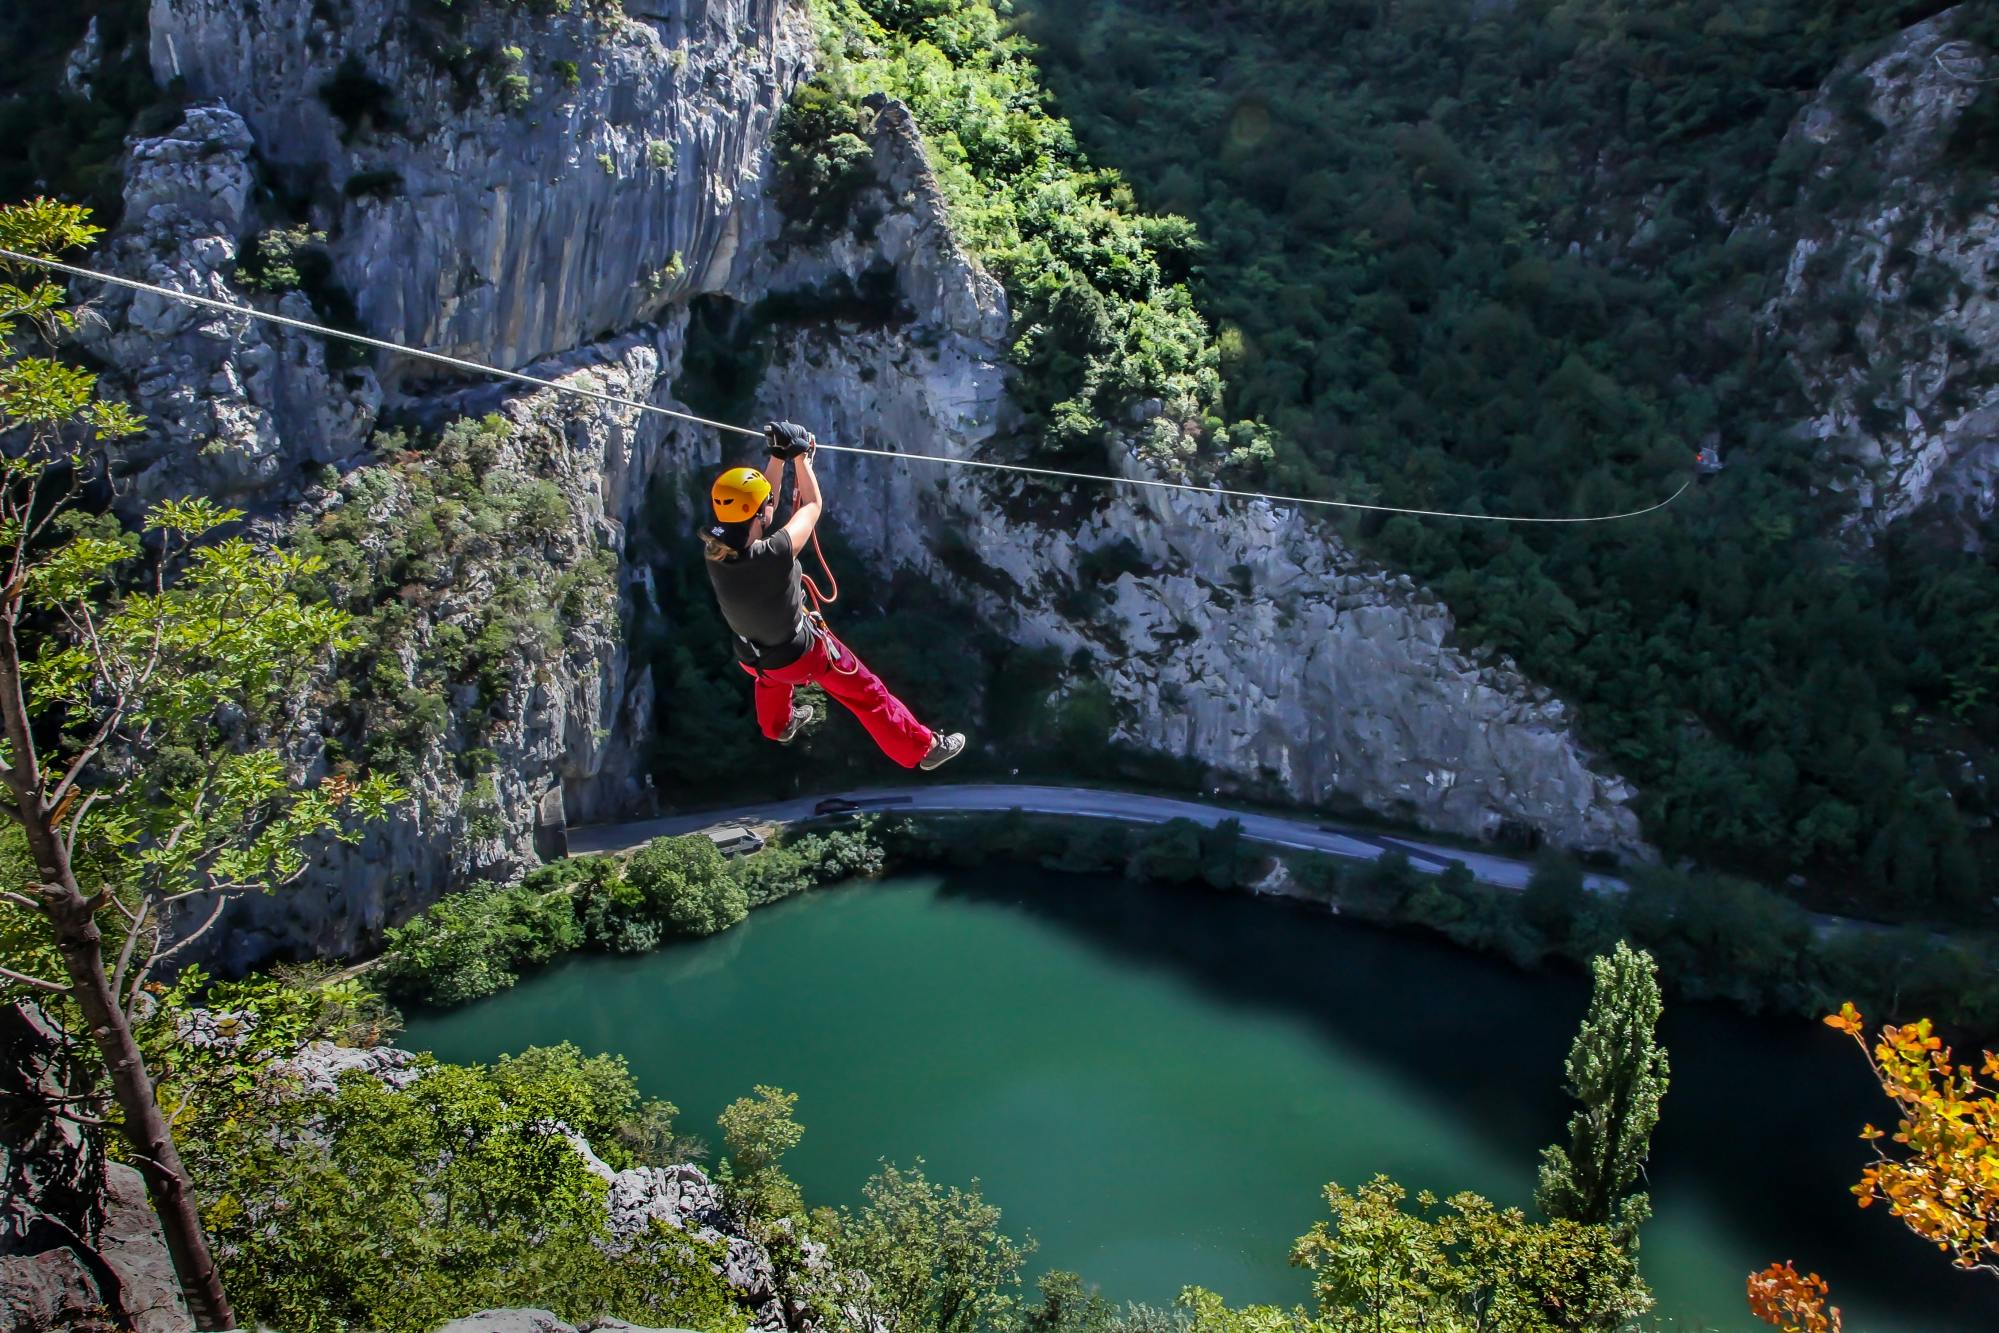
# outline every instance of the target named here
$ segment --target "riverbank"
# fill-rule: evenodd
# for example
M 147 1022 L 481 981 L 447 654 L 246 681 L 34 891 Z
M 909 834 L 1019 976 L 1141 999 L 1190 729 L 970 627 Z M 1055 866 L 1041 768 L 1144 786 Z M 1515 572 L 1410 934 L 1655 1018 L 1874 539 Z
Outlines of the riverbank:
M 1163 1303 L 1192 1281 L 1239 1301 L 1310 1302 L 1309 1279 L 1287 1263 L 1291 1242 L 1326 1211 L 1319 1189 L 1331 1179 L 1351 1188 L 1384 1171 L 1412 1189 L 1473 1190 L 1502 1204 L 1531 1208 L 1536 1150 L 1562 1134 L 1562 1061 L 1589 993 L 1581 976 L 1527 973 L 1421 933 L 1383 931 L 1297 904 L 1133 880 L 997 865 L 895 874 L 785 900 L 720 936 L 676 943 L 645 957 L 572 956 L 489 1002 L 415 1016 L 407 1041 L 461 1062 L 562 1041 L 624 1053 L 640 1083 L 700 1127 L 752 1083 L 775 1083 L 796 1094 L 805 1139 L 785 1160 L 812 1201 L 851 1204 L 880 1159 L 924 1159 L 934 1179 L 979 1181 L 1012 1234 L 1037 1238 L 1036 1266 L 1077 1270 L 1110 1299 Z M 1885 1333 L 1965 1333 L 1991 1327 L 1976 1276 L 1960 1275 L 1880 1209 L 1861 1211 L 1847 1191 L 1867 1158 L 1857 1128 L 1888 1109 L 1849 1044 L 1813 1021 L 1748 1018 L 1717 1005 L 1670 1003 L 1661 1033 L 1675 1064 L 1649 1171 L 1657 1211 L 1640 1256 L 1671 1327 L 1750 1332 L 1741 1282 L 1749 1271 L 1786 1256 L 1829 1275 L 1854 1327 Z
M 1254 837 L 1249 819 L 1173 820 L 1154 825 L 1062 814 L 917 811 L 890 806 L 896 813 L 841 813 L 848 826 L 825 834 L 788 832 L 752 856 L 706 863 L 704 885 L 741 880 L 746 911 L 831 880 L 932 866 L 967 868 L 1003 863 L 1282 897 L 1375 926 L 1431 934 L 1529 970 L 1581 966 L 1622 937 L 1653 953 L 1668 991 L 1679 998 L 1720 1000 L 1751 1014 L 1780 1013 L 1815 1019 L 1849 1000 L 1887 1021 L 1929 1016 L 1966 1049 L 1999 1032 L 1999 970 L 1988 942 L 1941 939 L 1927 931 L 1861 927 L 1826 930 L 1823 920 L 1752 882 L 1641 867 L 1620 878 L 1591 875 L 1572 861 L 1549 856 L 1496 884 L 1437 848 L 1386 840 L 1339 853 Z M 404 956 L 379 977 L 392 997 L 445 1006 L 492 993 L 575 949 L 638 953 L 685 931 L 662 919 L 625 884 L 617 855 L 587 854 L 544 868 L 516 888 L 481 887 L 449 897 L 390 935 L 390 952 Z M 757 819 L 811 814 L 801 802 L 799 810 L 742 812 Z M 707 839 L 668 835 L 650 842 L 706 846 Z M 1353 840 L 1348 831 L 1324 830 L 1325 846 Z M 558 906 L 547 895 L 560 884 L 571 888 Z
M 1234 820 L 1207 827 L 1181 821 L 1147 829 L 1010 813 L 999 815 L 900 815 L 883 827 L 891 865 L 976 866 L 998 858 L 1076 873 L 1122 873 L 1133 878 L 1295 898 L 1374 926 L 1431 933 L 1531 971 L 1555 963 L 1580 967 L 1622 938 L 1653 953 L 1668 991 L 1679 998 L 1720 1000 L 1748 1012 L 1820 1017 L 1848 999 L 1888 1021 L 1930 1016 L 1966 1048 L 1999 1034 L 1999 971 L 1990 941 L 1943 939 L 1924 929 L 1824 928 L 1825 920 L 1753 882 L 1649 866 L 1629 869 L 1620 881 L 1591 875 L 1570 859 L 1548 856 L 1536 863 L 1517 893 L 1481 881 L 1464 861 L 1393 844 L 1367 860 L 1289 849 L 1273 854 L 1257 847 Z

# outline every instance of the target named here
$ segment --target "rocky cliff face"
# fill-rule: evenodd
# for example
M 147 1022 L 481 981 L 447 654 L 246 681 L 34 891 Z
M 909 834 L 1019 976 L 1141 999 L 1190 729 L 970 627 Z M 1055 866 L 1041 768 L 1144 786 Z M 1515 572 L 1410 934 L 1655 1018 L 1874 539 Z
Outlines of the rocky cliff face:
M 1813 163 L 1800 202 L 1831 182 L 1845 182 L 1821 216 L 1807 203 L 1793 214 L 1807 222 L 1791 253 L 1781 292 L 1763 313 L 1768 327 L 1796 339 L 1792 361 L 1816 410 L 1803 429 L 1863 467 L 1855 499 L 1863 528 L 1891 523 L 1933 502 L 1959 517 L 1967 534 L 1992 515 L 1999 496 L 1999 211 L 1989 192 L 1989 172 L 1966 168 L 1964 157 L 1978 151 L 1963 116 L 1999 72 L 1996 54 L 1959 34 L 1973 6 L 1965 5 L 1909 28 L 1881 54 L 1836 76 L 1794 122 L 1784 151 Z
M 509 5 L 428 21 L 432 8 L 391 0 L 334 7 L 301 0 L 256 6 L 159 0 L 152 9 L 155 70 L 204 99 L 175 131 L 133 147 L 124 224 L 98 257 L 116 271 L 178 291 L 243 302 L 231 283 L 247 238 L 276 227 L 322 233 L 332 273 L 318 294 L 372 333 L 646 401 L 664 400 L 676 371 L 687 295 L 731 285 L 744 239 L 773 225 L 758 193 L 772 121 L 810 46 L 803 8 L 753 0 L 645 4 L 537 18 Z M 444 717 L 421 729 L 408 765 L 411 801 L 356 848 L 331 848 L 299 891 L 232 909 L 212 951 L 242 961 L 283 949 L 342 955 L 372 946 L 384 928 L 469 875 L 505 875 L 557 846 L 562 823 L 646 806 L 638 756 L 652 727 L 649 677 L 629 664 L 621 630 L 645 572 L 622 567 L 627 533 L 671 439 L 659 419 L 620 409 L 575 413 L 571 398 L 446 389 L 421 365 L 355 366 L 311 336 L 116 290 L 96 297 L 83 337 L 154 427 L 115 464 L 127 511 L 165 495 L 200 489 L 251 511 L 267 534 L 292 540 L 347 517 L 373 526 L 363 553 L 384 578 L 398 569 L 387 552 L 417 516 L 408 479 L 368 445 L 385 408 L 435 429 L 456 415 L 500 411 L 507 438 L 483 467 L 512 486 L 553 481 L 568 512 L 558 529 L 528 543 L 512 528 L 458 545 L 442 578 L 411 606 L 412 585 L 377 590 L 412 611 L 376 666 L 374 732 L 396 708 Z M 554 596 L 608 561 L 617 601 L 561 617 L 558 642 L 504 657 L 476 688 L 449 647 L 490 625 L 493 595 L 506 587 Z M 294 291 L 269 301 L 281 313 L 319 322 L 338 314 Z M 347 188 L 372 171 L 369 193 Z
M 758 224 L 757 198 L 775 116 L 814 48 L 804 6 L 782 0 L 638 0 L 620 5 L 577 4 L 558 16 L 519 4 L 424 5 L 404 0 L 273 0 L 247 7 L 234 0 L 153 0 L 152 55 L 157 78 L 181 77 L 192 96 L 222 99 L 252 127 L 260 157 L 283 188 L 312 197 L 363 327 L 385 339 L 512 368 L 648 321 L 691 292 L 722 289 Z
M 81 1093 L 87 1086 L 58 1027 L 30 1005 L 0 1006 L 0 1323 L 10 1330 L 122 1328 L 142 1333 L 183 1333 L 190 1325 L 165 1245 L 137 1170 L 106 1161 L 95 1132 L 51 1113 L 64 1097 Z
M 242 238 L 279 225 L 323 231 L 330 270 L 319 300 L 351 299 L 353 319 L 370 333 L 669 406 L 692 295 L 717 292 L 744 304 L 892 265 L 905 317 L 870 329 L 801 320 L 783 326 L 759 406 L 812 423 L 825 438 L 969 458 L 1006 446 L 1005 293 L 956 246 L 907 113 L 885 105 L 875 127 L 878 224 L 811 248 L 786 243 L 764 190 L 773 118 L 811 50 L 804 7 L 770 0 L 658 1 L 551 16 L 494 4 L 437 19 L 406 0 L 268 0 L 249 10 L 218 0 L 154 0 L 155 71 L 205 99 L 172 134 L 134 146 L 127 220 L 102 257 L 121 270 L 181 290 L 226 295 Z M 705 431 L 537 391 L 453 388 L 417 364 L 333 365 L 312 339 L 143 297 L 106 297 L 91 342 L 156 428 L 124 467 L 128 501 L 200 487 L 251 509 L 274 535 L 361 527 L 371 570 L 412 524 L 415 458 L 369 449 L 378 425 L 499 412 L 505 437 L 485 466 L 503 489 L 552 482 L 566 511 L 550 531 L 463 534 L 441 579 L 381 587 L 398 635 L 370 670 L 384 700 L 444 698 L 446 718 L 420 740 L 410 802 L 390 829 L 329 853 L 305 889 L 237 912 L 223 952 L 243 960 L 280 948 L 349 953 L 455 881 L 523 866 L 562 822 L 634 811 L 648 800 L 639 759 L 657 706 L 618 629 L 649 596 L 648 572 L 627 559 L 648 482 L 734 456 Z M 1032 518 L 1015 482 L 971 470 L 843 457 L 826 463 L 837 520 L 872 561 L 959 586 L 968 608 L 1029 643 L 1088 656 L 1121 705 L 1120 738 L 1201 761 L 1254 787 L 1309 802 L 1339 797 L 1455 832 L 1486 834 L 1512 822 L 1578 848 L 1641 850 L 1627 788 L 1581 750 L 1558 702 L 1503 664 L 1473 662 L 1452 645 L 1449 613 L 1406 579 L 1362 563 L 1304 514 L 1188 496 L 1121 492 Z M 608 560 L 618 600 L 564 621 L 540 646 L 454 675 L 446 648 L 484 633 L 508 577 L 548 596 Z M 1136 543 L 1146 567 L 1102 588 L 1095 612 L 1074 613 L 1083 553 L 1120 537 Z M 953 576 L 968 558 L 991 573 L 975 586 Z M 294 291 L 279 306 L 304 315 L 307 297 Z
M 1306 510 L 1141 488 L 1093 491 L 1064 520 L 1017 518 L 1019 481 L 972 469 L 836 455 L 822 463 L 834 523 L 881 566 L 900 567 L 961 592 L 970 610 L 1028 644 L 1086 656 L 1121 706 L 1117 738 L 1235 775 L 1244 786 L 1311 804 L 1340 799 L 1457 834 L 1491 835 L 1509 822 L 1573 847 L 1635 852 L 1642 846 L 1627 786 L 1588 757 L 1570 730 L 1563 705 L 1504 663 L 1477 663 L 1453 645 L 1450 612 L 1410 580 L 1362 562 Z M 760 398 L 765 412 L 810 421 L 827 440 L 958 457 L 981 457 L 1005 420 L 1006 294 L 955 244 L 908 112 L 891 103 L 878 114 L 874 135 L 880 221 L 866 245 L 849 238 L 775 265 L 763 285 L 815 287 L 886 257 L 896 268 L 902 302 L 919 316 L 909 328 L 799 327 L 785 336 Z M 1091 614 L 1075 615 L 1086 553 L 1120 539 L 1135 542 L 1146 569 L 1117 576 Z M 983 567 L 977 579 L 964 577 L 968 559 Z

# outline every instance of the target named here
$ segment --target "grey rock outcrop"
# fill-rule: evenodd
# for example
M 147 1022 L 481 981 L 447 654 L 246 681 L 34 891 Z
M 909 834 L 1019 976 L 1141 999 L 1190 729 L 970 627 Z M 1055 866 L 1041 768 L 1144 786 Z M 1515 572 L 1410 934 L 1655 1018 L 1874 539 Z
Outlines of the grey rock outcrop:
M 146 435 L 115 450 L 114 475 L 130 508 L 195 490 L 246 508 L 268 510 L 299 501 L 310 473 L 323 465 L 352 463 L 372 427 L 382 395 L 366 370 L 331 372 L 322 340 L 279 327 L 124 288 L 81 289 L 90 302 L 79 323 L 79 342 L 115 369 L 125 395 L 149 421 Z M 242 305 L 226 280 L 238 260 L 238 240 L 252 227 L 253 139 L 243 120 L 225 107 L 194 107 L 175 131 L 134 144 L 127 169 L 124 223 L 96 258 L 106 270 L 176 292 Z M 293 291 L 274 303 L 277 314 L 318 323 L 307 298 Z
M 411 1052 L 392 1047 L 344 1047 L 325 1040 L 317 1040 L 309 1043 L 294 1056 L 277 1064 L 272 1071 L 275 1076 L 287 1080 L 301 1095 L 331 1095 L 337 1092 L 339 1079 L 348 1073 L 359 1073 L 379 1081 L 392 1090 L 402 1091 L 422 1077 L 422 1069 Z
M 0 1320 L 7 1329 L 127 1327 L 142 1333 L 184 1333 L 190 1325 L 166 1248 L 139 1173 L 127 1166 L 107 1161 L 93 1131 L 52 1113 L 62 1098 L 84 1092 L 83 1071 L 72 1059 L 65 1034 L 38 1009 L 19 1004 L 0 1007 L 0 1201 Z
M 480 1312 L 440 1326 L 435 1333 L 688 1333 L 684 1330 L 664 1330 L 645 1328 L 614 1319 L 587 1321 L 580 1326 L 567 1323 L 548 1311 L 537 1309 L 504 1309 Z
M 385 825 L 370 826 L 359 844 L 324 848 L 317 873 L 284 894 L 247 898 L 231 910 L 218 948 L 229 959 L 259 958 L 284 947 L 331 955 L 356 953 L 378 943 L 383 929 L 436 898 L 445 887 L 475 878 L 504 880 L 537 863 L 537 833 L 546 810 L 577 820 L 642 807 L 649 797 L 641 757 L 652 726 L 650 676 L 631 666 L 622 625 L 630 620 L 629 580 L 614 576 L 560 627 L 560 644 L 499 654 L 491 687 L 456 689 L 443 726 L 412 759 L 408 799 Z M 512 397 L 481 391 L 428 404 L 441 419 L 496 411 L 507 428 L 486 473 L 521 485 L 553 483 L 568 514 L 559 530 L 531 542 L 505 533 L 456 556 L 449 580 L 433 590 L 392 670 L 412 684 L 449 635 L 462 644 L 475 638 L 510 580 L 518 602 L 552 606 L 566 581 L 598 579 L 592 562 L 602 558 L 622 568 L 630 524 L 644 501 L 646 479 L 665 455 L 667 434 L 655 418 L 601 407 L 545 391 Z M 541 375 L 641 402 L 663 395 L 677 365 L 676 330 L 661 326 L 534 368 Z M 352 505 L 370 541 L 389 541 L 406 528 L 414 502 L 410 478 L 391 465 L 379 464 L 352 472 L 339 489 L 318 493 L 291 517 L 299 530 Z M 460 773 L 457 757 L 482 750 L 488 757 L 469 775 Z
M 1811 225 L 1793 247 L 1780 293 L 1763 313 L 1766 325 L 1795 339 L 1794 365 L 1815 408 L 1803 431 L 1861 467 L 1853 499 L 1862 531 L 1898 520 L 1933 502 L 1957 514 L 1968 536 L 1999 504 L 1999 287 L 1999 205 L 1959 193 L 1964 171 L 1948 162 L 1962 114 L 1999 70 L 1999 56 L 1956 37 L 1962 6 L 1911 27 L 1865 67 L 1843 69 L 1793 122 L 1786 150 L 1816 152 L 1813 181 L 1858 169 L 1870 184 Z
M 445 19 L 408 0 L 348 0 L 337 7 L 308 0 L 152 0 L 152 63 L 160 82 L 180 76 L 193 96 L 222 99 L 253 127 L 261 160 L 295 189 L 318 199 L 316 221 L 329 236 L 339 280 L 353 295 L 362 325 L 381 338 L 513 368 L 651 320 L 688 292 L 720 290 L 757 227 L 756 197 L 777 112 L 815 48 L 804 6 L 784 0 L 650 0 L 649 4 L 563 8 L 487 5 Z
M 87 100 L 93 98 L 95 80 L 99 77 L 105 53 L 98 17 L 93 14 L 88 23 L 83 38 L 65 59 L 62 87 L 69 93 Z

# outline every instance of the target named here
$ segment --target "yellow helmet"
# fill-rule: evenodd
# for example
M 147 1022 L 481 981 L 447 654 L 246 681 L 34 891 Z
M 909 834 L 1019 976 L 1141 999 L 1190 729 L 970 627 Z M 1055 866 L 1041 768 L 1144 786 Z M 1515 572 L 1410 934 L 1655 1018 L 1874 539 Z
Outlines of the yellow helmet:
M 717 522 L 730 525 L 746 523 L 757 515 L 771 495 L 771 484 L 760 471 L 750 467 L 734 467 L 723 472 L 711 487 L 711 501 Z

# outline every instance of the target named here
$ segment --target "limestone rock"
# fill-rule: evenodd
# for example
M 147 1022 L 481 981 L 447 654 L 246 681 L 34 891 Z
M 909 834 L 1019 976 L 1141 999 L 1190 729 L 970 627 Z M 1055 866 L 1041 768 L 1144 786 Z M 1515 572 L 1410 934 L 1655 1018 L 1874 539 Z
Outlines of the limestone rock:
M 149 423 L 146 436 L 115 448 L 113 474 L 128 513 L 160 498 L 202 491 L 225 503 L 266 510 L 300 499 L 309 469 L 348 462 L 364 443 L 380 405 L 380 391 L 368 371 L 332 372 L 320 340 L 294 331 L 153 295 L 78 281 L 75 294 L 88 303 L 79 316 L 78 340 L 112 368 L 105 387 L 128 398 Z M 101 268 L 169 290 L 240 305 L 250 303 L 230 286 L 240 238 L 253 229 L 254 136 L 241 118 L 222 106 L 197 106 L 167 135 L 134 143 L 128 165 L 124 223 L 95 258 Z M 295 291 L 275 301 L 276 312 L 315 323 L 323 317 Z
M 1960 116 L 1999 69 L 1999 55 L 1956 37 L 1967 4 L 1914 25 L 1864 67 L 1842 69 L 1792 123 L 1787 150 L 1816 149 L 1815 180 L 1859 164 L 1879 185 L 1810 223 L 1793 247 L 1781 291 L 1762 313 L 1767 328 L 1795 340 L 1793 362 L 1815 409 L 1800 429 L 1839 459 L 1859 465 L 1852 491 L 1859 533 L 1894 522 L 1933 502 L 1956 515 L 1968 542 L 1999 501 L 1999 294 L 1990 276 L 1999 269 L 1999 209 L 1987 199 L 1966 210 L 1955 189 L 1965 170 L 1947 161 Z
M 339 280 L 353 293 L 362 325 L 386 339 L 513 368 L 637 325 L 693 291 L 721 291 L 760 221 L 752 207 L 778 109 L 815 49 L 805 6 L 780 0 L 661 0 L 608 13 L 598 6 L 473 6 L 447 40 L 466 55 L 451 56 L 428 8 L 405 0 L 262 0 L 152 0 L 152 62 L 159 81 L 181 76 L 194 97 L 223 99 L 255 130 L 260 156 L 280 176 L 314 188 L 317 225 L 331 237 Z M 366 172 L 382 185 L 366 192 L 345 189 Z
M 391 1047 L 358 1048 L 338 1046 L 323 1039 L 308 1044 L 295 1056 L 278 1064 L 272 1072 L 295 1080 L 301 1093 L 329 1095 L 337 1092 L 339 1079 L 350 1072 L 361 1072 L 398 1091 L 405 1089 L 423 1076 L 411 1052 Z
M 0 1246 L 0 1319 L 9 1330 L 129 1328 L 139 1333 L 185 1333 L 190 1323 L 160 1230 L 138 1172 L 106 1161 L 94 1132 L 49 1113 L 53 1100 L 82 1090 L 82 1074 L 69 1064 L 66 1039 L 54 1023 L 31 1005 L 0 1006 Z
M 75 1249 L 62 1248 L 31 1255 L 0 1255 L 0 1317 L 7 1329 L 31 1333 L 59 1329 L 109 1332 L 117 1326 L 103 1302 L 96 1277 L 87 1270 Z
M 190 1326 L 189 1316 L 155 1212 L 152 1208 L 141 1176 L 134 1168 L 114 1163 L 107 1168 L 105 1221 L 98 1240 L 99 1255 L 118 1277 L 120 1286 L 116 1305 L 130 1321 L 136 1333 L 184 1333 Z
M 579 1327 L 561 1320 L 549 1311 L 536 1309 L 489 1310 L 441 1325 L 435 1333 L 688 1333 L 684 1330 L 646 1328 L 615 1319 L 602 1319 L 585 1322 Z
M 100 73 L 105 53 L 98 17 L 93 15 L 89 21 L 82 39 L 66 58 L 62 83 L 65 90 L 78 97 L 89 100 L 94 96 L 94 82 Z
M 575 1326 L 559 1319 L 549 1311 L 537 1309 L 486 1310 L 440 1326 L 436 1333 L 579 1333 Z

